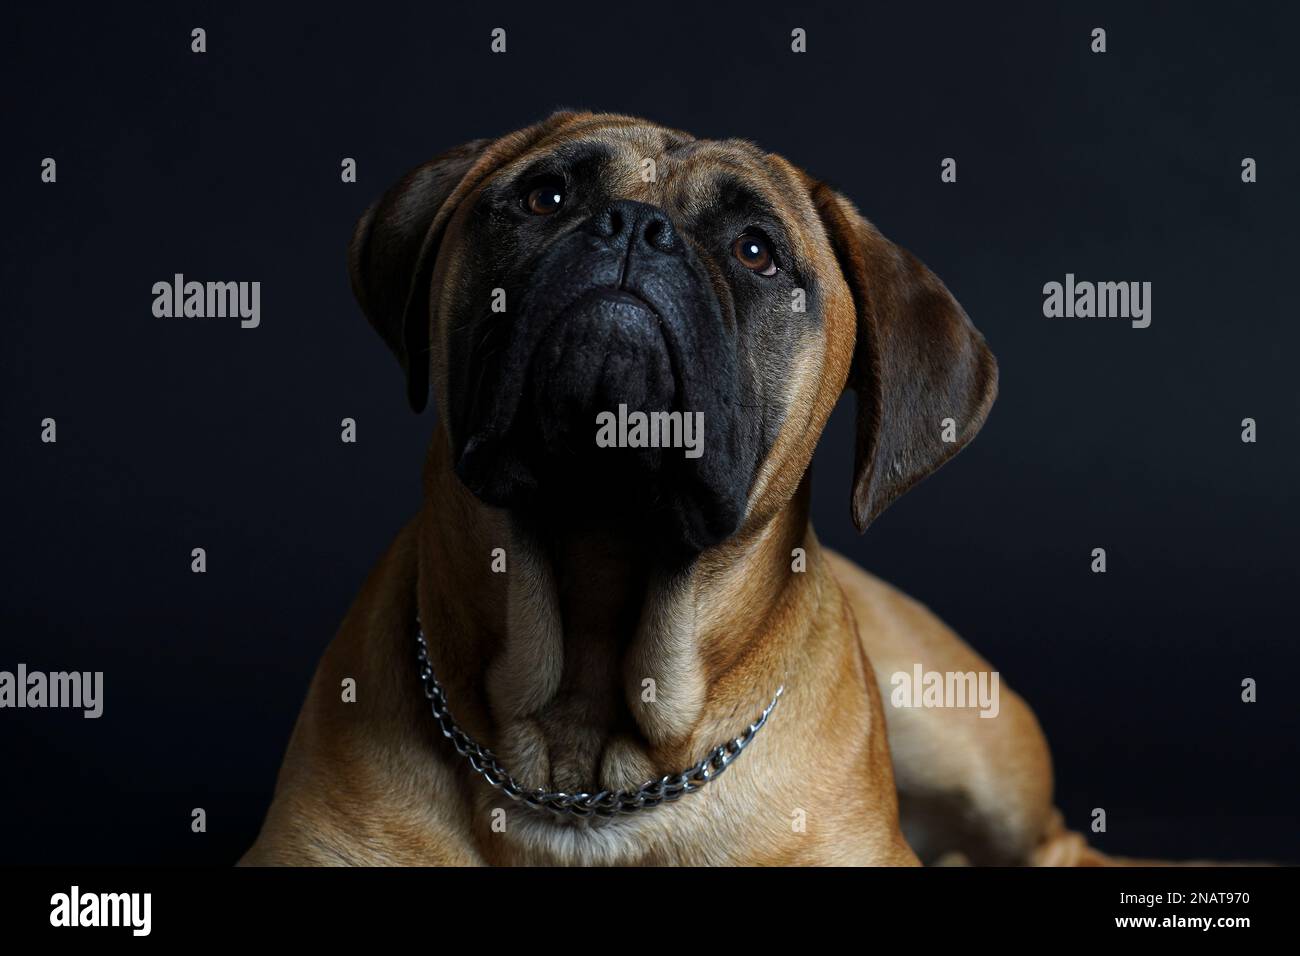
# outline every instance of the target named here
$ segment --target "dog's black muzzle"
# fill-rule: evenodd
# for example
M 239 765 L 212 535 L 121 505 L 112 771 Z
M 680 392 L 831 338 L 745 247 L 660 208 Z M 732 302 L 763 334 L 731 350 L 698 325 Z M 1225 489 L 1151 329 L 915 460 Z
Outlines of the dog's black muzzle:
M 675 514 L 676 537 L 695 551 L 732 533 L 742 517 L 748 476 L 739 484 L 735 472 L 738 371 L 735 338 L 704 266 L 660 208 L 628 200 L 612 203 L 557 240 L 535 262 L 519 291 L 519 311 L 489 316 L 482 321 L 493 324 L 469 356 L 471 394 L 452 398 L 458 474 L 470 490 L 491 505 L 516 508 L 576 501 L 586 508 L 607 497 L 619 508 Z M 701 455 L 693 458 L 674 447 L 599 447 L 596 440 L 598 415 L 619 412 L 620 406 L 629 411 L 690 414 L 703 423 Z

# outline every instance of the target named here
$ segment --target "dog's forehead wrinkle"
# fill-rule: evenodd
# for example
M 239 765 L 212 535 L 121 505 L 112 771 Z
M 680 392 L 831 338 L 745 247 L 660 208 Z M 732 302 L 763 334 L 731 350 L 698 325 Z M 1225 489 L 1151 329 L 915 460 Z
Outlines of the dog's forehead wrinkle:
M 752 208 L 758 213 L 766 209 L 785 220 L 790 218 L 781 190 L 770 174 L 763 156 L 744 150 L 737 150 L 729 143 L 703 143 L 717 148 L 695 150 L 686 161 L 669 166 L 669 174 L 675 187 L 674 195 L 683 216 L 692 220 L 704 218 L 725 206 Z
M 667 207 L 664 187 L 669 153 L 680 150 L 688 144 L 679 134 L 649 125 L 610 125 L 595 127 L 559 141 L 547 140 L 517 158 L 502 171 L 506 180 L 526 175 L 530 169 L 554 164 L 557 172 L 574 170 L 584 164 L 598 162 L 603 186 L 614 198 L 639 200 Z
M 508 180 L 526 174 L 533 169 L 553 165 L 556 172 L 585 163 L 606 163 L 614 154 L 616 144 L 600 138 L 593 137 L 566 141 L 554 144 L 542 144 L 520 155 L 502 169 L 498 178 Z

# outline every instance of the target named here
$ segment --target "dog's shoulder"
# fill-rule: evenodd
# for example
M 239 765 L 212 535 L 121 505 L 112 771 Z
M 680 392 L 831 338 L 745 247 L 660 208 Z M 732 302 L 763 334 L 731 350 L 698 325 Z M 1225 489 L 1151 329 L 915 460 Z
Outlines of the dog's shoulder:
M 305 865 L 469 864 L 476 856 L 462 837 L 463 796 L 442 763 L 431 754 L 431 734 L 420 732 L 430 720 L 415 678 L 415 579 L 418 560 L 417 521 L 403 529 L 374 567 L 319 664 L 289 744 L 263 831 L 242 863 Z
M 873 660 L 898 654 L 914 655 L 927 652 L 941 656 L 952 663 L 978 667 L 989 666 L 955 632 L 924 604 L 870 573 L 836 552 L 824 549 L 832 573 L 854 613 L 860 636 Z

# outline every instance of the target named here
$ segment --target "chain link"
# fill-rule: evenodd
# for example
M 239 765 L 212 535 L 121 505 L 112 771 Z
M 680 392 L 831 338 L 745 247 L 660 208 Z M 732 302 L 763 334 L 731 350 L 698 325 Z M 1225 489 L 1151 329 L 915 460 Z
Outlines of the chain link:
M 531 807 L 563 816 L 614 816 L 651 808 L 678 800 L 682 795 L 695 792 L 724 773 L 763 727 L 784 692 L 784 685 L 778 688 L 773 698 L 757 719 L 737 737 L 715 748 L 695 765 L 677 774 L 647 782 L 634 791 L 611 791 L 568 793 L 525 788 L 512 777 L 491 751 L 478 744 L 460 728 L 451 715 L 443 688 L 434 676 L 424 633 L 417 620 L 417 658 L 423 690 L 443 734 L 487 783 L 511 799 Z

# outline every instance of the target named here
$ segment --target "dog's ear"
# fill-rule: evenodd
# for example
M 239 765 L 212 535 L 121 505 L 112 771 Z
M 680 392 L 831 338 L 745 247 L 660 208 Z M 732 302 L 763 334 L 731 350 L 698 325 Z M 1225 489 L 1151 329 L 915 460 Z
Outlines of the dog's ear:
M 960 451 L 974 437 L 985 420 L 997 392 L 998 367 L 983 338 L 943 283 L 913 255 L 889 241 L 847 200 L 821 183 L 810 190 L 854 300 L 857 322 L 856 346 L 848 381 L 857 398 L 856 447 L 851 512 L 857 529 L 862 532 L 888 505 Z
M 364 213 L 356 225 L 348 251 L 348 268 L 353 292 L 365 316 L 396 356 L 406 377 L 408 397 L 414 411 L 421 412 L 427 403 L 430 318 L 427 313 L 428 283 L 447 217 L 438 215 L 492 140 L 475 140 L 442 154 L 408 173 Z M 433 229 L 435 220 L 440 220 L 438 230 Z
M 348 251 L 348 268 L 353 292 L 364 314 L 399 360 L 406 377 L 409 402 L 417 413 L 426 407 L 429 387 L 430 339 L 433 320 L 430 310 L 432 276 L 447 224 L 458 205 L 496 169 L 537 142 L 543 136 L 583 115 L 561 110 L 540 123 L 498 139 L 478 139 L 448 151 L 409 172 L 364 213 L 356 225 Z

